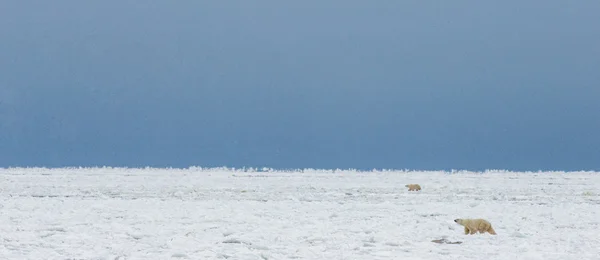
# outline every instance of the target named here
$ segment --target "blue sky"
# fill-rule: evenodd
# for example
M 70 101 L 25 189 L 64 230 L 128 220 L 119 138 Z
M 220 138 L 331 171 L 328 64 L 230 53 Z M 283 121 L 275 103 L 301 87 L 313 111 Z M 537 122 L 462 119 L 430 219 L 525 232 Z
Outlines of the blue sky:
M 207 166 L 300 168 L 358 168 L 562 170 L 600 170 L 600 15 L 600 1 L 546 1 L 529 2 L 513 1 L 498 3 L 475 1 L 115 1 L 3 1 L 0 6 L 0 166 L 145 166 L 168 167 Z

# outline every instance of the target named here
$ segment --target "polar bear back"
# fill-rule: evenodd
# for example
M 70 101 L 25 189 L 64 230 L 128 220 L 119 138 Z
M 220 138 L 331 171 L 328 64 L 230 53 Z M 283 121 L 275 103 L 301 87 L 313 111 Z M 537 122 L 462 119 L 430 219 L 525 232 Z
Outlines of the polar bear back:
M 461 225 L 471 228 L 479 230 L 482 228 L 485 230 L 485 227 L 489 227 L 491 225 L 487 220 L 483 219 L 461 219 L 460 222 Z

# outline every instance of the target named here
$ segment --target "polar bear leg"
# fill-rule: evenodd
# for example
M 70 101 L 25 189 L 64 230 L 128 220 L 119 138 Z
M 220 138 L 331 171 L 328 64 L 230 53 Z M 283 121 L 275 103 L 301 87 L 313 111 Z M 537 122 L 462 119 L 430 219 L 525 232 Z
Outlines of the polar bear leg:
M 468 227 L 465 226 L 464 229 L 465 235 L 469 234 L 469 230 Z

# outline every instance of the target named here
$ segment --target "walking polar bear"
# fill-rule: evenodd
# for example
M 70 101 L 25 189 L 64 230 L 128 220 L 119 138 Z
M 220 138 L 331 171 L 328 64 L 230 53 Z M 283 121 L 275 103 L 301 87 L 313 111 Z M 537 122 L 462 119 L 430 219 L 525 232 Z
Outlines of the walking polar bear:
M 404 186 L 410 189 L 407 190 L 412 191 L 417 191 L 421 190 L 421 186 L 418 184 L 408 184 Z
M 454 222 L 455 222 L 463 226 L 464 226 L 464 230 L 465 234 L 474 234 L 478 232 L 483 233 L 487 232 L 493 235 L 497 235 L 495 231 L 492 227 L 491 223 L 484 219 L 455 219 Z

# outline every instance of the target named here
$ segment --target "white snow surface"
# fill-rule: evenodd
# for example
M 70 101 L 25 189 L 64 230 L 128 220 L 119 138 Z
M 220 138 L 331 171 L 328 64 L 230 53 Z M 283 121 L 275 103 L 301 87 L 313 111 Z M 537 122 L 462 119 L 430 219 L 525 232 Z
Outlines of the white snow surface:
M 105 168 L 0 168 L 0 259 L 108 259 L 112 260 L 141 259 L 487 259 L 600 259 L 600 172 L 525 172 L 491 171 L 479 172 L 401 171 L 305 170 L 285 171 L 219 168 L 153 169 Z M 485 218 L 491 222 L 498 235 L 483 234 L 465 235 L 462 227 L 452 221 L 457 218 Z M 403 185 L 417 182 L 424 189 L 410 192 Z M 438 244 L 430 241 L 442 238 L 463 244 Z

